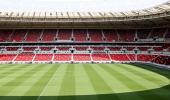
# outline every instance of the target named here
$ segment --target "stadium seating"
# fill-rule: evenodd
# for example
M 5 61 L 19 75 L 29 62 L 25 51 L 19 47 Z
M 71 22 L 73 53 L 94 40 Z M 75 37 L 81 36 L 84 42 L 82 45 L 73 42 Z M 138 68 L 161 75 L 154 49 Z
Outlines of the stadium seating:
M 1 33 L 0 38 L 0 42 L 9 42 L 10 38 L 11 34 L 12 36 L 13 31 L 11 30 L 0 30 L 0 35 Z
M 92 57 L 93 61 L 111 61 L 111 60 L 108 54 L 101 53 L 99 54 L 92 54 Z
M 111 51 L 120 51 L 121 47 L 106 47 Z
M 139 47 L 137 48 L 141 51 L 146 51 L 150 48 L 148 47 Z
M 166 29 L 154 29 L 149 36 L 149 38 L 163 38 L 165 33 Z
M 45 42 L 51 42 L 55 40 L 56 36 L 56 34 L 57 30 L 45 30 L 43 33 L 42 37 L 42 41 Z
M 98 42 L 103 41 L 103 36 L 101 30 L 89 30 L 88 33 L 90 37 L 92 42 Z
M 169 28 L 166 34 L 165 38 L 170 39 L 170 30 Z
M 134 47 L 126 47 L 124 48 L 128 51 L 132 51 L 136 48 Z
M 84 29 L 60 29 L 56 30 L 52 29 L 40 30 L 27 30 L 21 29 L 23 30 L 0 30 L 0 34 L 1 34 L 0 38 L 0 42 L 38 42 L 51 42 L 59 40 L 60 41 L 68 41 L 85 42 L 89 41 L 93 42 L 134 42 L 136 38 L 137 39 L 152 39 L 154 38 L 159 39 L 164 38 L 169 40 L 170 38 L 170 34 L 169 29 L 149 29 L 127 30 L 115 30 L 107 29 L 109 30 L 103 29 L 105 30 L 93 29 L 86 30 Z M 89 40 L 88 39 L 89 37 Z
M 139 39 L 147 39 L 152 30 L 150 29 L 144 29 L 146 30 L 139 29 L 141 30 L 137 30 L 138 35 L 137 33 Z
M 169 29 L 145 29 L 125 30 L 121 29 L 117 30 L 111 29 L 57 29 L 59 30 L 51 29 L 44 29 L 46 30 L 41 29 L 35 30 L 24 29 L 20 30 L 0 30 L 0 42 L 6 43 L 7 42 L 12 42 L 12 44 L 4 46 L 5 45 L 0 46 L 0 61 L 9 61 L 7 62 L 16 61 L 23 61 L 27 62 L 28 61 L 39 62 L 43 61 L 64 62 L 76 61 L 83 62 L 88 61 L 86 62 L 93 61 L 105 61 L 134 62 L 134 61 L 151 62 L 161 64 L 169 64 L 169 58 L 168 54 L 170 53 L 170 46 L 169 42 L 165 43 L 158 43 L 151 38 L 161 39 L 162 38 L 169 40 L 170 35 Z M 15 42 L 26 42 L 15 46 Z M 46 42 L 54 43 L 55 44 L 49 46 L 48 44 L 44 43 Z M 143 39 L 142 41 L 136 41 L 136 38 Z M 151 40 L 154 44 L 150 44 L 147 39 Z M 37 43 L 36 45 L 31 43 L 29 42 L 33 42 Z M 62 44 L 66 43 L 67 41 L 68 45 L 62 45 Z M 61 43 L 61 45 L 57 45 L 55 43 Z M 108 46 L 102 43 L 108 43 Z M 70 45 L 73 43 L 77 45 Z M 128 43 L 132 41 L 134 43 Z M 56 54 L 50 54 L 54 52 Z M 165 55 L 159 55 L 163 53 Z M 139 50 L 139 52 L 134 50 Z M 118 42 L 120 43 L 113 43 Z M 92 50 L 92 52 L 89 51 Z M 91 44 L 92 41 L 92 46 Z
M 53 61 L 71 61 L 71 54 L 54 54 L 54 58 Z
M 162 47 L 154 47 L 154 49 L 153 47 L 154 51 L 160 52 L 164 50 L 163 49 Z
M 49 51 L 54 47 L 40 47 L 41 51 Z
M 26 40 L 26 42 L 35 42 L 40 41 L 40 36 L 42 33 L 41 34 L 42 30 L 30 30 L 27 35 Z
M 34 61 L 52 61 L 53 54 L 36 54 Z
M 103 30 L 103 32 L 107 42 L 119 41 L 118 40 L 118 35 L 115 30 Z
M 70 51 L 68 50 L 72 47 L 55 47 L 60 51 Z
M 127 55 L 123 54 L 110 54 L 111 59 L 114 61 L 130 61 L 130 60 Z
M 26 30 L 15 30 L 15 31 L 12 35 L 10 39 L 10 41 L 15 42 L 23 42 L 25 36 L 27 32 Z
M 119 42 L 133 42 L 135 37 L 135 31 L 129 30 L 120 30 L 118 31 L 119 35 Z
M 130 61 L 136 61 L 136 55 L 134 54 L 126 54 Z
M 38 47 L 23 47 L 24 51 L 33 51 Z
M 74 61 L 91 61 L 91 59 L 90 54 L 74 54 L 73 57 Z
M 141 54 L 140 53 L 137 57 L 137 60 L 140 61 L 150 62 L 155 58 L 158 56 L 153 55 Z
M 20 48 L 18 47 L 6 47 L 6 50 L 9 51 L 16 51 Z
M 29 53 L 21 53 L 23 54 L 18 54 L 18 55 L 15 60 L 16 61 L 32 61 L 35 54 Z
M 68 30 L 64 29 L 66 30 L 62 29 L 60 30 L 59 30 L 57 38 L 59 39 L 57 40 L 63 40 L 63 41 L 67 40 L 71 40 L 70 39 L 72 36 L 72 30 Z
M 170 57 L 164 56 L 160 56 L 156 57 L 156 58 L 151 61 L 158 64 L 169 65 L 170 65 Z
M 16 54 L 0 54 L 0 61 L 12 61 L 16 56 Z
M 95 51 L 104 51 L 105 47 L 90 47 Z
M 86 51 L 88 48 L 89 47 L 73 47 L 78 51 Z
M 86 41 L 87 37 L 87 30 L 74 30 L 74 41 L 76 41 L 81 42 Z

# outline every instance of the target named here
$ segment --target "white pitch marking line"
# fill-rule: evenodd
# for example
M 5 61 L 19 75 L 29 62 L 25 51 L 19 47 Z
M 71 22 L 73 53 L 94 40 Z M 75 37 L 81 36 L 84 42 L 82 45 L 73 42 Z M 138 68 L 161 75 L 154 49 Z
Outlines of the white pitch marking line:
M 53 75 L 46 85 L 41 93 L 38 97 L 37 100 L 39 100 L 42 95 L 43 95 L 47 88 L 49 84 L 52 80 L 54 77 L 55 79 L 54 75 L 55 77 L 55 72 Z M 54 67 L 56 66 L 51 66 Z M 58 67 L 59 67 L 59 66 L 58 65 Z M 57 73 L 57 70 L 56 71 Z

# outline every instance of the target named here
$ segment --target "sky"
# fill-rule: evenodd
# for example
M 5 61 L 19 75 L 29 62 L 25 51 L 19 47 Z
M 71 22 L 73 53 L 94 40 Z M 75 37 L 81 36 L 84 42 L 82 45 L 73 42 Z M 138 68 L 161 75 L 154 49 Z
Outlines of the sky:
M 143 9 L 155 6 L 163 3 L 169 0 L 1 0 L 0 7 L 0 11 L 8 11 L 21 12 L 25 11 L 26 12 L 54 12 L 52 11 L 59 12 L 98 12 L 108 12 L 112 11 L 116 12 L 121 11 L 126 11 Z

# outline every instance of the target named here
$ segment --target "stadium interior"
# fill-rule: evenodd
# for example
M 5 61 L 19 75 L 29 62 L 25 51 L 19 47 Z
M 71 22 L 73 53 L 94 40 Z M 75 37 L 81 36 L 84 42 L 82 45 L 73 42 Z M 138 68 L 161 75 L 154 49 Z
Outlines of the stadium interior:
M 169 13 L 170 5 L 170 1 L 157 6 L 142 10 L 122 12 L 55 12 L 20 12 L 16 13 L 14 12 L 0 12 L 0 43 L 1 41 L 0 48 L 0 63 L 105 63 L 144 62 L 148 62 L 157 64 L 170 65 L 170 27 L 169 29 L 170 21 Z
M 151 7 L 136 10 L 124 11 L 97 11 L 95 12 L 91 11 L 83 12 L 78 10 L 75 12 L 68 11 L 64 12 L 59 10 L 55 11 L 42 11 L 40 12 L 32 10 L 28 11 L 19 11 L 23 9 L 15 11 L 4 11 L 0 9 L 0 100 L 80 100 L 161 100 L 169 100 L 170 96 L 170 0 L 166 0 L 168 1 Z M 36 2 L 52 2 L 55 7 L 61 6 L 60 4 L 62 0 L 18 0 L 20 2 L 6 7 L 6 9 L 18 5 L 27 7 L 30 3 L 22 5 L 21 1 L 34 1 L 32 5 L 36 4 L 38 8 L 39 4 Z M 74 0 L 73 3 L 78 2 L 99 2 L 104 1 L 103 5 L 108 1 L 113 1 L 111 0 Z M 63 0 L 66 4 L 64 4 L 67 8 L 67 3 L 73 1 L 71 0 Z M 3 3 L 0 4 L 0 8 L 5 8 Z M 44 4 L 48 7 L 51 8 L 48 4 Z M 137 5 L 128 5 L 132 7 Z M 84 5 L 88 7 L 92 5 Z M 53 2 L 58 1 L 58 4 Z M 131 0 L 133 3 L 135 0 Z M 77 5 L 78 7 L 83 5 Z M 32 6 L 35 10 L 37 9 Z
M 170 44 L 168 43 L 170 40 L 170 29 L 166 28 L 153 28 L 151 29 L 26 29 L 0 30 L 1 53 L 0 57 L 0 61 L 3 63 L 60 63 L 64 62 L 71 63 L 104 63 L 125 62 L 149 62 L 168 65 L 170 64 L 170 58 L 168 55 L 170 52 Z

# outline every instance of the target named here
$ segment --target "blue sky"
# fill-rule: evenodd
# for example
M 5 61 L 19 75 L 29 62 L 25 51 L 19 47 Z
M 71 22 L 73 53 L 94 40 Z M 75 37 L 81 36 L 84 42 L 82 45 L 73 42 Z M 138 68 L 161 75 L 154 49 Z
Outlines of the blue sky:
M 118 11 L 125 11 L 142 9 L 150 7 L 161 4 L 169 0 L 1 0 L 0 7 L 0 11 L 9 11 L 22 12 L 20 11 L 32 12 L 36 11 L 37 12 L 51 11 L 64 12 L 68 11 L 71 12 L 91 12 L 95 12 L 102 11 L 100 12 Z

